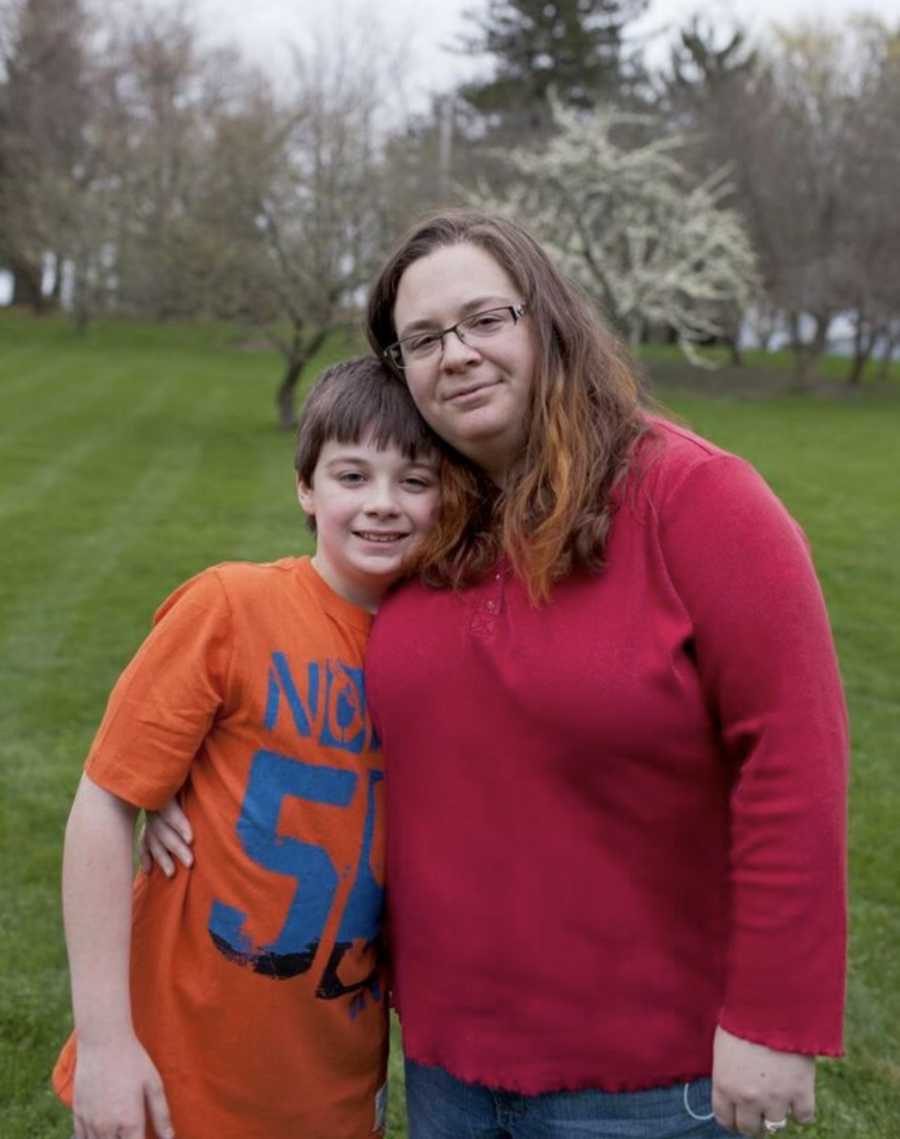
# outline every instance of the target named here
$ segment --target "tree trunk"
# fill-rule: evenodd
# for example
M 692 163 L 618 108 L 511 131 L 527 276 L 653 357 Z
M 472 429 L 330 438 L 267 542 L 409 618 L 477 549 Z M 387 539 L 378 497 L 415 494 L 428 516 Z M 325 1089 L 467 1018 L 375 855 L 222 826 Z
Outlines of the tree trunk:
M 846 382 L 849 387 L 857 388 L 861 385 L 863 375 L 869 358 L 870 352 L 867 351 L 863 352 L 855 352 L 851 362 L 851 366 L 846 378 Z
M 52 287 L 48 298 L 49 304 L 54 310 L 58 310 L 62 302 L 62 289 L 63 269 L 64 259 L 59 253 L 53 254 L 53 263 L 54 267 Z
M 90 291 L 89 274 L 85 263 L 80 257 L 74 264 L 72 279 L 72 319 L 76 332 L 82 335 L 86 332 L 92 316 L 91 289 Z
M 883 352 L 880 358 L 878 373 L 878 380 L 882 382 L 887 382 L 889 378 L 891 365 L 897 345 L 897 338 L 888 333 L 885 336 Z
M 848 386 L 855 388 L 861 385 L 866 366 L 869 360 L 877 338 L 877 330 L 870 330 L 868 336 L 865 331 L 866 323 L 862 312 L 857 312 L 855 322 L 853 342 L 853 355 L 850 369 L 845 380 Z
M 821 313 L 813 315 L 815 324 L 813 338 L 808 342 L 803 342 L 800 337 L 800 325 L 799 314 L 792 312 L 789 316 L 789 326 L 791 330 L 791 348 L 794 354 L 794 379 L 797 390 L 807 390 L 816 365 L 824 353 L 827 343 L 827 335 L 831 322 L 831 313 Z
M 295 430 L 298 422 L 295 407 L 295 395 L 296 387 L 303 370 L 305 359 L 303 355 L 290 357 L 280 385 L 276 394 L 276 410 L 279 427 L 287 431 Z
M 307 343 L 304 343 L 300 326 L 295 326 L 291 343 L 284 348 L 286 368 L 276 395 L 276 409 L 278 424 L 283 430 L 295 430 L 298 424 L 295 402 L 296 388 L 306 364 L 312 359 L 322 346 L 333 329 L 329 326 L 318 330 Z
M 9 260 L 8 266 L 13 276 L 13 291 L 11 301 L 11 305 L 18 307 L 30 307 L 36 315 L 43 315 L 46 310 L 45 302 L 41 289 L 41 270 L 39 265 L 35 265 L 17 255 L 13 255 Z

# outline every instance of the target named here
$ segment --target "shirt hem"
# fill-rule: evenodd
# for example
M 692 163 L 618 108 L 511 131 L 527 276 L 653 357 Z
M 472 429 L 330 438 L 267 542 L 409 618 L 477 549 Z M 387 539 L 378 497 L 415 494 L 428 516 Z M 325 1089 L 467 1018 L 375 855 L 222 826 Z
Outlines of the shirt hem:
M 494 1090 L 529 1096 L 563 1092 L 598 1091 L 611 1094 L 649 1091 L 710 1077 L 710 1069 L 689 1069 L 660 1076 L 605 1078 L 594 1075 L 566 1076 L 549 1076 L 534 1078 L 480 1072 L 476 1074 L 469 1065 L 458 1065 L 438 1058 L 433 1054 L 407 1050 L 406 1058 L 419 1065 L 442 1069 L 461 1082 Z

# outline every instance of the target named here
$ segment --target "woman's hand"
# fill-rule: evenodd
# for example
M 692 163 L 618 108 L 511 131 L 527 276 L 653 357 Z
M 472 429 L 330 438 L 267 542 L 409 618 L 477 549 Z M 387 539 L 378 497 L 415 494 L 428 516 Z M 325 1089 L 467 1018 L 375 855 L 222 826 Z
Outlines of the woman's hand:
M 192 828 L 177 799 L 173 798 L 157 812 L 146 812 L 146 822 L 140 832 L 138 845 L 141 868 L 149 873 L 155 862 L 167 877 L 172 877 L 175 871 L 173 856 L 186 867 L 190 868 L 193 862 L 193 854 L 190 845 L 193 840 Z
M 744 1135 L 756 1137 L 767 1134 L 766 1122 L 781 1123 L 791 1114 L 800 1123 L 813 1122 L 815 1112 L 815 1058 L 810 1056 L 777 1051 L 736 1036 L 719 1026 L 714 1039 L 712 1108 L 719 1123 L 726 1128 Z
M 159 1139 L 174 1139 L 169 1110 L 161 1079 L 157 1070 L 135 1036 L 100 1044 L 89 1044 L 79 1039 L 75 1074 L 73 1109 L 74 1139 L 144 1139 L 148 1117 Z

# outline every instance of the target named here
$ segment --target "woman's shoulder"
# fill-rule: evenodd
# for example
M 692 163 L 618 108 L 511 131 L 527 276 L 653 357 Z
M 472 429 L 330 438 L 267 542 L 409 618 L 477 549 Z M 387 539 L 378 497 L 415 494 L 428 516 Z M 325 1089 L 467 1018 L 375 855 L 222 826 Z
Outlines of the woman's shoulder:
M 749 461 L 715 444 L 681 425 L 659 417 L 648 419 L 648 429 L 642 438 L 629 475 L 626 500 L 646 508 L 637 512 L 642 517 L 650 516 L 668 529 L 677 528 L 681 521 L 688 519 L 695 524 L 699 519 L 713 531 L 721 534 L 723 526 L 735 524 L 752 531 L 756 527 L 761 534 L 766 526 L 800 531 L 784 504 L 763 477 Z
M 647 417 L 647 428 L 639 441 L 628 470 L 622 501 L 631 503 L 643 515 L 642 506 L 658 518 L 669 515 L 671 510 L 706 511 L 714 514 L 758 504 L 775 505 L 777 499 L 762 477 L 749 462 L 678 423 L 657 416 Z
M 646 430 L 639 441 L 639 452 L 641 464 L 648 467 L 659 463 L 665 474 L 672 475 L 686 472 L 711 460 L 736 457 L 726 450 L 683 425 L 657 415 L 647 415 L 646 420 Z
M 692 477 L 703 469 L 729 471 L 750 466 L 744 460 L 684 426 L 654 414 L 646 417 L 646 429 L 639 440 L 629 468 L 629 481 L 635 489 L 641 489 L 655 501 L 666 498 L 691 481 Z

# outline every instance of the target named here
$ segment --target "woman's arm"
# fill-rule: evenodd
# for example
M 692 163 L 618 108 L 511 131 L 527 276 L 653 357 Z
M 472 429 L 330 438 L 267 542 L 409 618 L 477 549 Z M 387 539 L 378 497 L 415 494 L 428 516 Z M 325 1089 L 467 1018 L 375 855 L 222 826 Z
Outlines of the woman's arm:
M 132 1024 L 129 985 L 129 959 L 131 928 L 132 850 L 135 809 L 83 776 L 67 823 L 63 867 L 63 903 L 76 1033 L 78 1042 L 73 1105 L 75 1139 L 143 1139 L 147 1112 L 160 1139 L 174 1139 L 167 1104 L 159 1074 L 135 1035 Z
M 193 833 L 189 820 L 181 808 L 177 798 L 173 797 L 158 811 L 146 811 L 146 822 L 139 835 L 139 852 L 142 869 L 149 873 L 155 862 L 166 877 L 171 878 L 175 871 L 173 857 L 188 869 L 193 865 L 193 853 L 190 845 L 193 841 Z
M 691 619 L 693 650 L 706 700 L 718 727 L 723 757 L 733 776 L 730 805 L 732 915 L 725 991 L 714 1055 L 714 1104 L 721 1123 L 747 1134 L 760 1134 L 763 1117 L 778 1123 L 788 1111 L 803 1121 L 813 1116 L 814 1054 L 840 1054 L 845 960 L 845 833 L 847 762 L 846 713 L 824 604 L 804 538 L 783 507 L 751 468 L 732 457 L 720 456 L 698 467 L 663 507 L 660 529 L 671 579 Z

